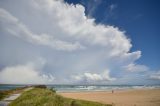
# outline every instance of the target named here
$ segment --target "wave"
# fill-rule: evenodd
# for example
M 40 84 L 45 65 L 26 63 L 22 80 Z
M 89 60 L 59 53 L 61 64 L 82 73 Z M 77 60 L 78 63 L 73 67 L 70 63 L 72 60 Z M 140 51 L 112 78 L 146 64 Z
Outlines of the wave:
M 53 86 L 49 86 L 47 87 L 52 88 L 58 91 L 59 92 L 73 92 L 88 91 L 105 91 L 116 90 L 120 90 L 135 89 L 151 89 L 160 88 L 160 85 L 90 85 L 92 86 L 88 85 L 74 85 L 70 86 L 68 85 L 60 86 L 56 85 L 56 87 L 54 84 Z
M 73 92 L 88 91 L 104 91 L 119 90 L 134 89 L 151 89 L 160 88 L 160 85 L 47 85 L 48 88 L 50 88 L 54 89 L 58 92 Z M 0 90 L 7 90 L 16 88 L 20 87 L 24 87 L 26 85 L 0 85 Z

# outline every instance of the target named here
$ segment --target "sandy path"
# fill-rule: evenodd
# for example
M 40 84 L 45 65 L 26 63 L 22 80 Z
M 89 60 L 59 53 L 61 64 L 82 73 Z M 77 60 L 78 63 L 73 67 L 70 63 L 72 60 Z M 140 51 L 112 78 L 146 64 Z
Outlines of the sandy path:
M 19 93 L 13 94 L 5 98 L 1 101 L 0 102 L 0 106 L 8 106 L 8 104 L 19 97 L 22 93 L 23 92 Z M 27 91 L 33 88 L 27 88 L 25 89 L 23 90 L 25 91 Z
M 0 106 L 6 106 L 12 101 L 19 97 L 21 94 L 22 93 L 16 93 L 18 94 L 13 94 L 6 98 L 1 101 L 0 102 Z
M 95 101 L 108 104 L 114 104 L 114 106 L 160 106 L 160 89 L 148 89 L 143 90 L 129 90 L 119 91 L 115 91 L 112 95 L 112 93 L 108 91 L 98 92 L 82 92 L 66 93 L 59 93 L 60 95 L 71 98 L 77 99 L 81 99 L 86 100 Z

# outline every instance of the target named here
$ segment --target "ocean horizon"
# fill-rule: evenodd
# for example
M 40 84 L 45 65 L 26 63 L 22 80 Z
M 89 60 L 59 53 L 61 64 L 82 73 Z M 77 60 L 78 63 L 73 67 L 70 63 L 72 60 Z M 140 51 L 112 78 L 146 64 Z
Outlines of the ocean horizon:
M 83 92 L 87 91 L 85 92 L 90 91 L 105 91 L 118 90 L 122 90 L 137 89 L 151 89 L 160 88 L 160 85 L 83 85 L 79 84 L 78 86 L 78 84 L 74 85 L 58 84 L 54 84 L 52 85 L 47 85 L 46 84 L 47 88 L 54 89 L 58 92 Z M 0 87 L 1 92 L 3 90 L 8 90 L 17 88 L 22 87 L 33 85 L 34 84 L 1 84 Z

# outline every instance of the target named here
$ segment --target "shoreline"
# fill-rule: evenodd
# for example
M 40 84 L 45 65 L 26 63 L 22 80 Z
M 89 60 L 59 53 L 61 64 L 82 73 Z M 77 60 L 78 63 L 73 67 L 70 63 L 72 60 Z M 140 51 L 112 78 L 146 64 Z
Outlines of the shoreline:
M 119 90 L 115 90 L 113 94 L 111 91 L 99 91 L 77 92 L 59 92 L 57 93 L 65 97 L 76 99 L 86 100 L 99 102 L 101 103 L 112 104 L 116 106 L 160 106 L 160 90 L 159 88 L 156 88 L 152 89 L 135 89 Z
M 91 92 L 89 93 L 96 92 L 112 92 L 112 90 L 115 91 L 122 92 L 120 91 L 124 92 L 122 91 L 128 91 L 141 90 L 160 90 L 160 88 L 131 88 L 133 89 L 130 88 L 126 89 L 116 89 L 102 90 L 75 90 L 71 91 L 73 90 L 70 90 L 66 91 L 68 90 L 64 91 L 66 90 L 62 91 L 57 90 L 56 92 L 59 93 L 80 93 Z

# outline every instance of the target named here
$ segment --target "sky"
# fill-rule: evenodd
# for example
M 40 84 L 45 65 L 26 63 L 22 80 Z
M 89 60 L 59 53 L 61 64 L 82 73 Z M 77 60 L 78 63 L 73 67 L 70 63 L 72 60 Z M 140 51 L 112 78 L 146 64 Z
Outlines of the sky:
M 146 85 L 160 84 L 160 47 L 159 49 L 160 41 L 160 33 L 159 29 L 160 25 L 159 2 L 155 0 L 142 0 L 140 1 L 136 0 L 132 1 L 124 0 L 66 0 L 16 0 L 12 2 L 9 0 L 0 0 L 0 83 L 3 84 L 107 84 L 111 85 L 124 84 L 148 84 Z

